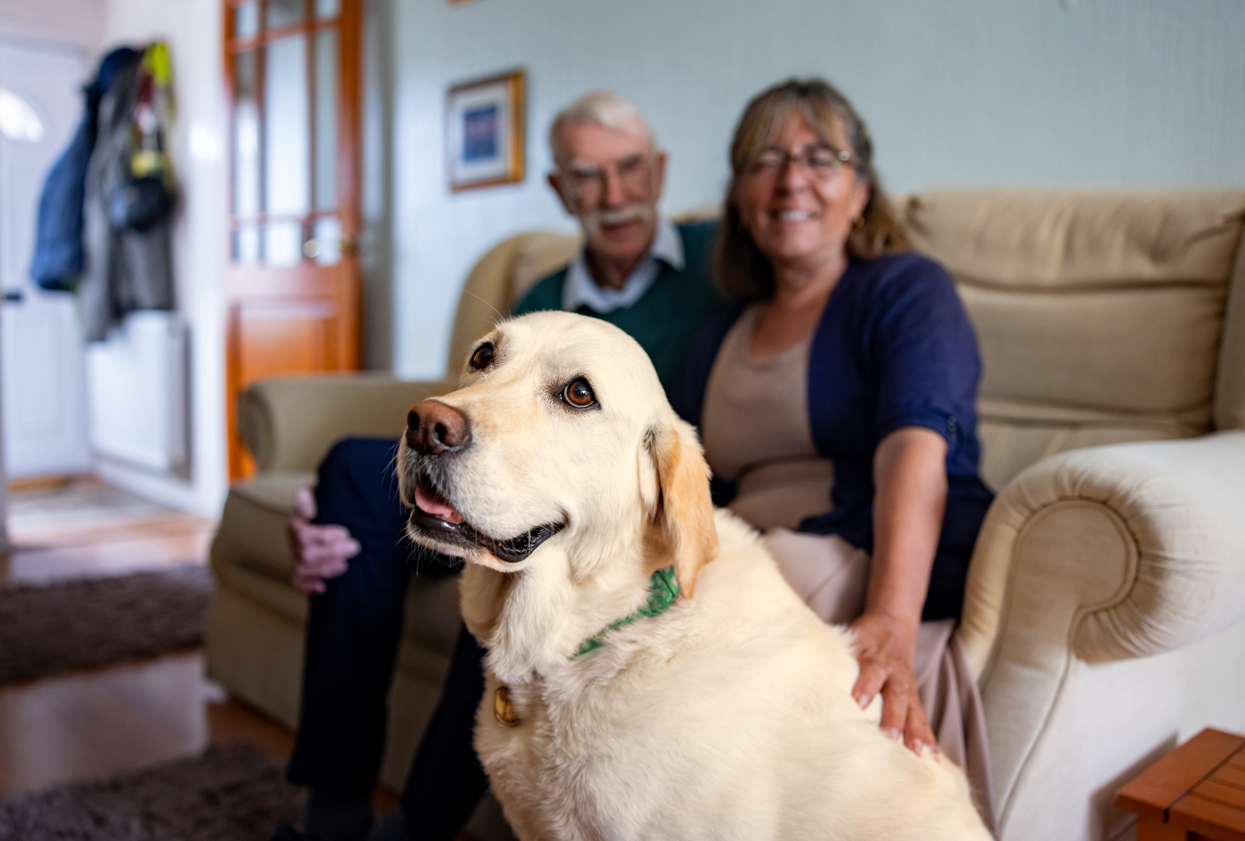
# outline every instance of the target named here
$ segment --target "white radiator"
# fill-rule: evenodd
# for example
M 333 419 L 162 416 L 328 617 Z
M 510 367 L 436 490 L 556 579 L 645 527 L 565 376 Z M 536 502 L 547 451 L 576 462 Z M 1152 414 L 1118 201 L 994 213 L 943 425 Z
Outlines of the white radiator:
M 162 474 L 185 475 L 188 468 L 188 350 L 187 327 L 176 312 L 141 311 L 128 315 L 121 326 L 110 331 L 107 341 L 87 345 L 87 368 L 90 440 L 96 456 L 132 464 Z

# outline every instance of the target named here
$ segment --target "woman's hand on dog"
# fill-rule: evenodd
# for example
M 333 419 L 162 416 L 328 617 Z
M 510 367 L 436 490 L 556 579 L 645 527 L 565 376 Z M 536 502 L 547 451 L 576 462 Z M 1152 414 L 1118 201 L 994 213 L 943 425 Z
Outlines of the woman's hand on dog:
M 310 489 L 305 488 L 298 492 L 294 508 L 287 522 L 287 536 L 295 563 L 292 581 L 294 588 L 309 594 L 323 593 L 326 589 L 325 580 L 342 575 L 348 569 L 348 559 L 358 554 L 361 548 L 345 526 L 312 524 L 317 510 L 314 496 Z
M 881 729 L 892 739 L 901 739 L 908 748 L 919 755 L 926 749 L 937 750 L 936 741 L 919 698 L 914 665 L 917 629 L 881 612 L 866 612 L 850 626 L 856 641 L 856 655 L 860 668 L 860 674 L 852 690 L 853 697 L 862 708 L 866 707 L 880 691 L 882 699 Z

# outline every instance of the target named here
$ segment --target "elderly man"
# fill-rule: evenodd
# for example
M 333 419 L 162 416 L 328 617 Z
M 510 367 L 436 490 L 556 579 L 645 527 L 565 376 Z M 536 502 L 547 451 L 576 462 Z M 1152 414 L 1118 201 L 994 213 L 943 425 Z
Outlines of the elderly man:
M 483 690 L 481 649 L 465 630 L 461 633 L 442 700 L 420 746 L 397 813 L 374 830 L 370 801 L 384 745 L 386 701 L 402 626 L 403 600 L 410 563 L 422 561 L 420 575 L 454 572 L 449 560 L 418 557 L 402 536 L 406 513 L 399 499 L 391 465 L 395 445 L 391 440 L 350 439 L 335 446 L 321 466 L 317 488 L 301 494 L 288 528 L 296 561 L 294 585 L 311 594 L 300 727 L 287 776 L 311 789 L 304 818 L 307 836 L 288 830 L 277 837 L 342 841 L 366 838 L 453 838 L 488 784 L 471 747 L 474 712 Z M 716 229 L 713 224 L 674 225 L 657 214 L 666 160 L 636 107 L 614 94 L 598 91 L 563 109 L 551 126 L 550 143 L 556 168 L 548 180 L 567 212 L 580 220 L 585 246 L 569 266 L 536 284 L 514 309 L 515 314 L 558 308 L 602 318 L 629 332 L 649 354 L 667 391 L 674 384 L 692 334 L 704 317 L 722 306 L 708 277 L 708 252 Z

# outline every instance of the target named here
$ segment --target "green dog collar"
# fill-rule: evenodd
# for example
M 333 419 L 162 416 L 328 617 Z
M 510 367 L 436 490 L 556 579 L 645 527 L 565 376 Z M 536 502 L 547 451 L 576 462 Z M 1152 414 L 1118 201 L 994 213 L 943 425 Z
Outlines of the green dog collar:
M 605 636 L 611 631 L 645 617 L 655 617 L 665 612 L 675 601 L 679 594 L 679 588 L 673 567 L 665 567 L 655 572 L 650 579 L 649 597 L 645 604 L 633 613 L 610 624 L 597 633 L 583 642 L 571 659 L 577 658 L 603 645 Z

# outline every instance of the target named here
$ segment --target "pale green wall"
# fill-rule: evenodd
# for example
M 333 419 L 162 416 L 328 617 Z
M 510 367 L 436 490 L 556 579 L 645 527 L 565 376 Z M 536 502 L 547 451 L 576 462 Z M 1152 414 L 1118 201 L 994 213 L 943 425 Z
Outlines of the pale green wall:
M 878 164 L 889 188 L 899 191 L 938 186 L 1016 185 L 1102 187 L 1245 186 L 1245 3 L 1233 0 L 791 0 L 785 2 L 636 0 L 480 0 L 453 6 L 445 0 L 372 0 L 386 3 L 393 65 L 393 352 L 395 369 L 404 376 L 438 376 L 444 369 L 449 326 L 465 273 L 488 246 L 512 232 L 539 227 L 570 228 L 543 180 L 550 164 L 544 136 L 558 107 L 592 88 L 613 87 L 644 109 L 671 159 L 665 206 L 672 211 L 719 200 L 726 174 L 725 149 L 730 131 L 747 97 L 790 75 L 824 74 L 854 100 L 874 134 Z M 521 184 L 451 196 L 446 186 L 442 132 L 445 90 L 450 84 L 516 67 L 527 69 L 529 85 L 527 179 Z

